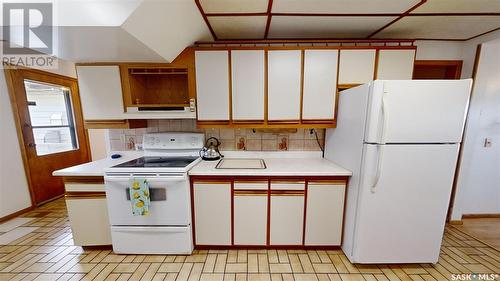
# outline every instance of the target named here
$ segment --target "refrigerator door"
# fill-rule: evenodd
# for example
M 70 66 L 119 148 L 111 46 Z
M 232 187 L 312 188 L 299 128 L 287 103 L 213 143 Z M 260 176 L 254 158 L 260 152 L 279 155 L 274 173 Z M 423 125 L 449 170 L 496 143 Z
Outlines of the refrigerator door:
M 369 109 L 365 134 L 365 142 L 370 143 L 456 143 L 461 141 L 469 99 L 471 89 L 472 79 L 464 80 L 378 80 L 373 82 L 370 95 Z
M 355 228 L 353 256 L 351 261 L 358 263 L 437 263 L 452 186 L 459 147 L 458 144 L 424 145 L 375 145 L 367 144 L 364 148 L 365 157 L 363 162 L 362 175 L 358 203 L 358 210 Z

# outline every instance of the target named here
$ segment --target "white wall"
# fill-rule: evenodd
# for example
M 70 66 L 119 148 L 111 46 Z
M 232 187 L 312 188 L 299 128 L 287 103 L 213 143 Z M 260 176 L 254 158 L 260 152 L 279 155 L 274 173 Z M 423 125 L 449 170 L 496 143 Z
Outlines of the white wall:
M 500 38 L 495 40 L 482 44 L 480 59 L 473 91 L 463 145 L 462 157 L 456 192 L 455 203 L 452 213 L 452 220 L 460 220 L 463 214 L 500 214 L 500 84 Z M 485 138 L 489 138 L 493 142 L 491 147 L 484 147 Z M 469 48 L 475 48 L 471 42 Z
M 107 147 L 108 141 L 106 140 L 108 132 L 108 130 L 104 129 L 88 129 L 88 134 L 89 142 L 91 153 L 91 157 L 92 161 L 96 161 L 97 160 L 106 158 L 108 153 L 108 149 Z
M 0 68 L 0 132 L 2 132 L 2 136 L 0 139 L 0 218 L 31 206 L 31 203 L 28 186 L 23 164 L 17 134 L 15 123 L 4 73 L 4 70 Z

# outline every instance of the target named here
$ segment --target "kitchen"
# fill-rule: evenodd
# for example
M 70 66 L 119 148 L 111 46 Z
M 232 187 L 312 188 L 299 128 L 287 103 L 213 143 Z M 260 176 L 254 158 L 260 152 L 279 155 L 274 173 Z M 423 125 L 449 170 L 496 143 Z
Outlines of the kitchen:
M 317 1 L 313 4 L 296 1 L 145 1 L 89 3 L 74 1 L 81 9 L 59 2 L 54 12 L 68 11 L 68 24 L 59 26 L 58 68 L 34 70 L 12 65 L 4 69 L 0 81 L 6 137 L 2 149 L 2 202 L 0 228 L 0 279 L 91 280 L 159 280 L 292 279 L 309 280 L 452 279 L 461 274 L 482 274 L 495 279 L 499 271 L 498 218 L 500 205 L 498 173 L 498 73 L 500 6 L 494 1 L 414 1 L 345 3 L 341 1 Z M 74 12 L 91 13 L 92 7 L 106 10 L 116 17 L 83 19 Z M 426 28 L 440 23 L 441 29 Z

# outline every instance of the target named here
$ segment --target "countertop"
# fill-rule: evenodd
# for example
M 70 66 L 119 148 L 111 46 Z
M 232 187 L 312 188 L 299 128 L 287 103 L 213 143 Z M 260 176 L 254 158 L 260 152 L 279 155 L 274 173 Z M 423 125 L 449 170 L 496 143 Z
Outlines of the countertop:
M 208 176 L 214 175 L 225 176 L 232 176 L 236 175 L 243 176 L 351 176 L 352 172 L 339 166 L 331 161 L 321 158 L 321 153 L 311 152 L 224 152 L 226 158 L 255 158 L 264 159 L 267 169 L 214 169 L 219 161 L 202 161 L 196 165 L 189 171 L 189 175 Z M 143 156 L 143 152 L 135 151 L 117 152 L 123 156 L 117 159 L 107 158 L 59 170 L 53 172 L 53 176 L 63 176 L 67 177 L 74 176 L 104 176 L 104 170 L 115 165 Z
M 215 167 L 219 161 L 202 161 L 195 166 L 189 171 L 189 175 L 198 176 L 351 176 L 352 172 L 339 166 L 331 161 L 318 157 L 312 157 L 302 158 L 297 154 L 298 158 L 286 156 L 287 157 L 280 157 L 280 155 L 272 155 L 273 158 L 257 157 L 262 155 L 254 155 L 258 158 L 264 159 L 267 169 L 216 169 Z M 245 155 L 249 157 L 242 157 L 238 155 L 226 155 L 226 158 L 253 158 L 252 155 Z
M 104 176 L 104 170 L 115 165 L 117 165 L 139 157 L 143 155 L 143 152 L 135 151 L 117 152 L 117 153 L 122 155 L 122 157 L 117 159 L 112 159 L 108 156 L 107 158 L 90 162 L 83 164 L 66 168 L 65 169 L 57 170 L 52 173 L 53 176 L 63 176 L 67 177 L 72 176 Z

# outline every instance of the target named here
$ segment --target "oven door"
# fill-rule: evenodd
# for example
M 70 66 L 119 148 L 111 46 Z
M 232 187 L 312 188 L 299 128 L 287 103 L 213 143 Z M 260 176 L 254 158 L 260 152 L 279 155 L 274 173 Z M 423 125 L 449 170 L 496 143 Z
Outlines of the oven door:
M 113 175 L 106 175 L 105 180 L 105 185 L 110 224 L 116 226 L 130 226 L 134 225 L 149 226 L 185 226 L 190 225 L 191 218 L 190 211 L 189 181 L 186 174 L 179 174 L 164 176 L 159 176 L 149 177 L 143 174 L 125 174 L 113 173 Z M 151 204 L 148 215 L 142 216 L 134 216 L 132 213 L 132 205 L 129 194 L 130 182 L 131 176 L 140 179 L 146 179 L 149 185 L 151 200 Z

